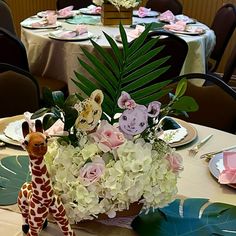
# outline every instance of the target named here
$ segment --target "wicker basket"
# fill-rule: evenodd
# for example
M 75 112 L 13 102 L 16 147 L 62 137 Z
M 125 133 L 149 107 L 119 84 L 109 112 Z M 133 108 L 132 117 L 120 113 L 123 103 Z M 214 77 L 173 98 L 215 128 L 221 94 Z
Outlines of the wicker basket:
M 119 11 L 116 7 L 109 3 L 105 3 L 102 5 L 101 16 L 101 20 L 104 26 L 105 25 L 119 25 L 120 23 L 124 25 L 128 25 L 132 24 L 132 15 L 133 9 L 131 8 L 127 9 L 123 7 L 121 7 Z

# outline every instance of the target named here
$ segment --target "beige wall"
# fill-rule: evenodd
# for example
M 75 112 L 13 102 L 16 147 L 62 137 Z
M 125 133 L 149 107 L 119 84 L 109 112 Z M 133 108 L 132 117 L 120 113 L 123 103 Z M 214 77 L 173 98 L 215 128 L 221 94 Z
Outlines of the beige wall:
M 197 19 L 202 22 L 210 26 L 216 12 L 224 3 L 230 2 L 236 4 L 236 0 L 179 0 L 183 5 L 183 13 L 187 15 Z M 47 9 L 55 9 L 56 4 L 56 0 L 6 0 L 11 7 L 18 35 L 20 35 L 20 27 L 19 23 L 27 17 L 35 14 L 39 11 Z M 236 41 L 236 31 L 234 34 L 228 46 L 224 55 L 224 59 L 220 66 L 219 71 L 223 71 L 224 66 L 227 58 L 232 48 Z M 148 0 L 143 0 L 144 2 Z

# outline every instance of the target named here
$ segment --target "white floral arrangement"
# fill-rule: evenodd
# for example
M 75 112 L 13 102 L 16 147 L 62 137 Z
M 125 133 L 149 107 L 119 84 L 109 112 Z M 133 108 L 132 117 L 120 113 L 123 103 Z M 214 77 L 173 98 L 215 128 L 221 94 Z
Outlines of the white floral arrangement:
M 128 8 L 126 9 L 131 8 L 137 7 L 140 3 L 142 1 L 138 0 L 93 0 L 94 1 L 92 2 L 98 6 L 102 6 L 102 4 L 108 2 L 110 3 L 119 9 L 121 7 Z
M 167 144 L 158 138 L 158 133 L 156 128 L 150 128 L 148 121 L 151 119 L 153 123 L 158 123 L 158 116 L 161 110 L 161 104 L 157 101 L 152 102 L 147 106 L 137 104 L 126 92 L 122 92 L 117 105 L 124 110 L 119 117 L 119 122 L 112 124 L 107 120 L 101 119 L 102 111 L 101 105 L 103 100 L 103 93 L 99 90 L 95 90 L 90 97 L 81 102 L 76 101 L 73 107 L 77 112 L 77 116 L 74 120 L 74 124 L 69 135 L 73 141 L 68 141 L 68 136 L 64 136 L 59 138 L 53 138 L 48 144 L 48 151 L 45 157 L 45 161 L 52 179 L 53 186 L 57 194 L 59 194 L 63 202 L 70 221 L 75 223 L 84 220 L 90 220 L 96 218 L 101 214 L 105 213 L 108 217 L 112 218 L 116 216 L 116 212 L 129 209 L 130 204 L 135 203 L 141 204 L 143 210 L 153 209 L 164 206 L 171 202 L 175 199 L 177 192 L 177 180 L 182 169 L 182 158 Z M 61 127 L 64 123 L 59 120 L 55 123 L 58 127 L 58 131 L 61 132 Z M 52 113 L 43 117 L 47 121 L 54 117 Z M 57 133 L 57 129 L 54 124 L 53 130 Z M 48 112 L 47 108 L 44 112 Z M 90 120 L 91 116 L 93 121 Z

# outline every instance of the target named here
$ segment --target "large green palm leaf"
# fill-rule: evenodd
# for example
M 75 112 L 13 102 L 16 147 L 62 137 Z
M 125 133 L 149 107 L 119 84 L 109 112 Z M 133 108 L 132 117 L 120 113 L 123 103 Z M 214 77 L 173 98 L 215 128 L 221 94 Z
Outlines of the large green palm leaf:
M 80 64 L 89 74 L 94 80 L 89 80 L 78 72 L 75 71 L 76 79 L 72 79 L 81 92 L 78 98 L 82 99 L 86 96 L 89 96 L 94 89 L 99 88 L 103 90 L 104 95 L 103 110 L 105 114 L 112 118 L 112 123 L 114 115 L 120 110 L 117 105 L 117 101 L 122 91 L 125 91 L 129 93 L 136 99 L 138 103 L 146 104 L 167 94 L 169 91 L 162 88 L 172 81 L 167 81 L 163 84 L 158 85 L 157 78 L 168 70 L 170 68 L 161 66 L 170 58 L 168 57 L 162 58 L 156 61 L 150 60 L 154 57 L 162 50 L 164 50 L 163 46 L 155 48 L 154 46 L 160 38 L 154 38 L 146 42 L 147 36 L 152 25 L 147 26 L 144 32 L 135 40 L 131 43 L 128 43 L 125 31 L 122 25 L 119 26 L 123 48 L 119 47 L 112 37 L 105 33 L 104 34 L 111 48 L 110 53 L 105 49 L 92 40 L 91 41 L 95 49 L 99 56 L 98 58 L 85 49 L 81 49 L 89 62 L 87 63 L 80 59 L 78 59 Z
M 134 219 L 132 226 L 137 233 L 141 236 L 209 236 L 213 235 L 224 236 L 236 235 L 236 206 L 231 205 L 222 203 L 211 203 L 206 199 L 194 199 L 189 199 L 181 200 L 179 199 L 170 204 L 169 206 L 162 208 L 156 210 L 147 214 L 142 214 Z
M 16 203 L 19 190 L 24 182 L 28 182 L 32 179 L 31 178 L 29 171 L 29 160 L 28 156 L 10 156 L 3 158 L 0 162 L 0 205 L 11 205 Z

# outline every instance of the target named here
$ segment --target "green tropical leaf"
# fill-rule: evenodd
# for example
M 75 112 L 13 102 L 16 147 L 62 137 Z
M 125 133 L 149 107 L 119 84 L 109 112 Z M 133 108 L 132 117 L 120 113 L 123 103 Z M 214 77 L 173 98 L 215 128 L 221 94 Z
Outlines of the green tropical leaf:
M 68 130 L 75 124 L 75 122 L 78 116 L 78 111 L 73 107 L 65 107 L 64 111 L 65 113 L 65 128 L 63 129 Z
M 51 108 L 41 108 L 35 112 L 31 117 L 31 119 L 36 119 L 42 116 L 51 110 L 49 109 Z
M 183 200 L 178 199 L 166 207 L 157 209 L 153 212 L 146 214 L 142 214 L 135 218 L 131 225 L 136 232 L 141 236 L 201 236 L 199 235 L 206 236 L 214 235 L 225 236 L 231 236 L 236 234 L 236 206 L 231 205 L 222 203 L 211 203 L 206 199 L 190 199 L 192 198 Z
M 31 176 L 30 178 L 29 169 L 29 160 L 28 156 L 9 156 L 2 159 L 1 158 L 0 165 L 0 205 L 4 206 L 5 205 L 11 205 L 16 203 L 19 190 L 24 182 L 30 182 Z
M 176 97 L 180 97 L 183 96 L 186 91 L 187 87 L 187 80 L 185 79 L 181 79 L 177 85 L 176 89 L 175 94 Z
M 111 47 L 112 50 L 116 58 L 119 65 L 120 66 L 122 65 L 123 61 L 123 57 L 121 52 L 115 41 L 114 41 L 112 37 L 111 37 L 107 34 L 104 32 L 104 34 Z
M 59 118 L 58 116 L 53 113 L 52 113 L 45 115 L 43 119 L 43 126 L 44 130 L 46 130 L 50 128 Z
M 123 90 L 131 94 L 137 103 L 146 105 L 152 101 L 159 99 L 170 91 L 170 89 L 166 89 L 161 85 L 156 85 L 159 83 L 158 78 L 170 68 L 162 65 L 170 58 L 167 56 L 156 60 L 152 60 L 161 50 L 165 50 L 165 46 L 154 47 L 160 38 L 158 37 L 147 40 L 147 36 L 152 26 L 150 23 L 138 38 L 129 43 L 128 44 L 126 32 L 121 24 L 119 27 L 123 47 L 118 46 L 114 39 L 104 32 L 104 34 L 111 47 L 109 51 L 104 49 L 93 41 L 91 41 L 95 49 L 95 53 L 99 57 L 94 57 L 94 50 L 92 54 L 86 50 L 83 51 L 89 61 L 83 61 L 78 58 L 81 66 L 93 77 L 89 80 L 79 72 L 75 72 L 76 78 L 72 80 L 79 87 L 78 98 L 82 99 L 91 94 L 96 89 L 101 89 L 104 94 L 104 100 L 102 104 L 102 108 L 105 115 L 111 117 L 111 123 L 116 122 L 113 118 L 116 112 L 120 112 L 120 109 L 117 104 L 117 101 Z M 176 106 L 181 106 L 181 100 L 178 103 Z M 191 105 L 189 102 L 188 107 Z
M 173 109 L 180 110 L 187 112 L 193 112 L 198 110 L 198 108 L 199 108 L 197 103 L 196 102 L 192 97 L 188 96 L 185 96 L 181 97 L 177 100 L 175 102 L 172 106 Z
M 105 64 L 107 64 L 111 71 L 112 69 L 116 77 L 118 77 L 120 72 L 119 73 L 119 68 L 112 57 L 111 56 L 107 51 L 95 42 L 92 39 L 92 43 L 94 47 L 101 57 Z M 116 80 L 112 81 L 112 82 L 116 83 Z
M 55 105 L 61 108 L 63 107 L 65 99 L 64 97 L 64 93 L 61 91 L 53 91 L 52 93 L 52 97 Z

